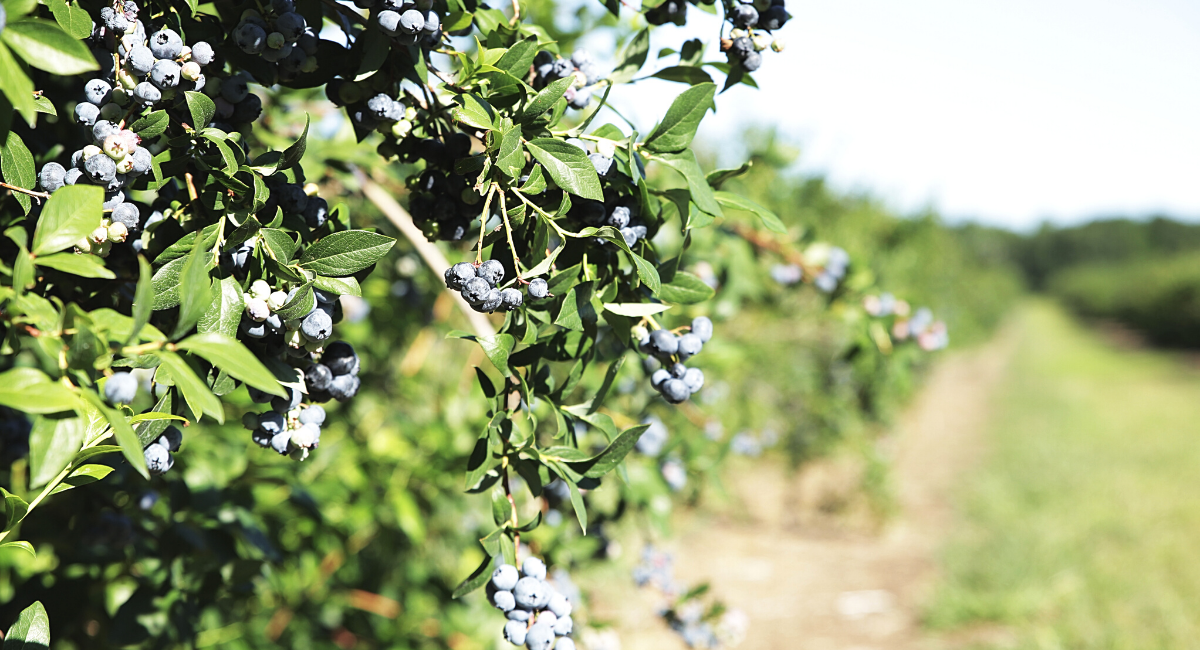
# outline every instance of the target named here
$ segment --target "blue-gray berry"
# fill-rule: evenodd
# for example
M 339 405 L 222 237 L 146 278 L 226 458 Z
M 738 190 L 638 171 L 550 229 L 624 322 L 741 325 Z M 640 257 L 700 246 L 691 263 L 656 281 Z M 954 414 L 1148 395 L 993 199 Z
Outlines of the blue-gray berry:
M 312 341 L 322 341 L 329 338 L 332 333 L 332 320 L 328 313 L 320 309 L 313 309 L 315 310 L 305 317 L 301 325 L 301 331 L 304 336 Z
M 305 380 L 306 386 L 309 391 L 324 391 L 328 389 L 333 379 L 333 374 L 329 367 L 323 364 L 314 364 L 305 371 Z
M 100 108 L 93 104 L 86 102 L 80 102 L 75 109 L 75 117 L 77 122 L 84 126 L 93 126 L 100 115 Z
M 138 208 L 135 204 L 127 202 L 123 202 L 112 209 L 111 216 L 111 221 L 123 224 L 130 233 L 139 227 L 140 217 L 140 212 Z
M 244 52 L 248 54 L 260 54 L 265 49 L 267 36 L 265 31 L 261 26 L 248 22 L 235 29 L 233 37 L 236 45 Z
M 527 288 L 529 296 L 535 299 L 545 298 L 549 294 L 548 283 L 542 278 L 536 278 L 530 282 Z
M 674 404 L 681 403 L 690 397 L 691 392 L 683 380 L 671 378 L 663 382 L 659 388 L 662 395 L 667 402 Z
M 702 371 L 697 368 L 689 368 L 686 372 L 682 380 L 690 392 L 694 393 L 700 390 L 704 384 L 704 376 Z
M 282 34 L 289 43 L 294 43 L 304 32 L 307 26 L 305 19 L 298 13 L 293 11 L 281 14 L 274 22 L 274 26 L 275 30 Z
M 475 277 L 466 282 L 461 291 L 462 296 L 467 302 L 473 306 L 478 306 L 483 304 L 492 288 L 484 278 Z
M 166 448 L 156 444 L 151 444 L 144 449 L 144 457 L 148 471 L 153 475 L 159 475 L 163 474 L 170 469 L 173 463 L 170 453 Z
M 106 401 L 113 405 L 124 404 L 130 404 L 136 396 L 138 385 L 137 379 L 132 374 L 125 372 L 115 374 L 106 381 L 104 392 Z
M 419 11 L 415 9 L 409 9 L 401 14 L 400 25 L 401 30 L 409 34 L 416 34 L 424 29 L 425 22 L 423 14 Z
M 149 73 L 155 63 L 156 60 L 151 50 L 145 46 L 140 45 L 134 47 L 129 54 L 127 58 L 127 62 L 130 68 L 139 76 L 143 76 Z
M 525 609 L 535 609 L 541 601 L 549 596 L 547 585 L 540 579 L 527 576 L 521 578 L 517 583 L 513 590 L 514 597 L 518 606 Z
M 283 432 L 273 435 L 270 440 L 270 447 L 283 456 L 288 453 L 289 445 L 291 441 L 291 431 L 283 431 Z
M 661 329 L 652 332 L 650 336 L 650 344 L 655 350 L 664 355 L 674 355 L 678 350 L 678 339 L 675 334 L 667 330 Z
M 98 106 L 102 106 L 111 100 L 112 92 L 112 86 L 107 81 L 98 78 L 92 79 L 85 84 L 85 95 L 88 102 Z
M 499 590 L 491 594 L 491 601 L 494 607 L 504 612 L 508 612 L 515 608 L 515 599 L 511 591 Z
M 526 647 L 530 650 L 549 650 L 554 643 L 555 637 L 553 629 L 550 625 L 539 621 L 532 626 L 528 631 L 526 635 Z
M 144 81 L 137 84 L 133 91 L 134 98 L 143 104 L 148 105 L 152 105 L 160 101 L 162 96 L 160 89 L 150 82 Z
M 272 436 L 283 431 L 286 425 L 285 417 L 281 413 L 274 411 L 267 411 L 259 415 L 257 424 L 259 429 L 260 428 Z
M 678 342 L 678 353 L 683 360 L 700 353 L 703 347 L 703 341 L 700 336 L 692 332 L 688 332 L 679 337 Z
M 510 591 L 514 589 L 520 577 L 517 570 L 514 566 L 507 564 L 503 564 L 494 570 L 491 577 L 491 583 L 497 590 Z
M 505 273 L 503 264 L 497 260 L 486 260 L 481 264 L 476 273 L 481 278 L 487 281 L 491 287 L 495 287 L 503 280 Z
M 321 364 L 328 366 L 334 376 L 351 375 L 357 375 L 360 367 L 360 360 L 349 343 L 342 341 L 337 341 L 327 346 L 321 358 Z
M 60 164 L 56 162 L 49 162 L 43 166 L 39 173 L 39 185 L 44 191 L 52 193 L 63 186 L 67 170 Z
M 164 29 L 152 34 L 148 40 L 148 47 L 157 59 L 171 60 L 179 56 L 183 46 L 183 42 L 178 33 L 170 29 Z
M 539 580 L 544 580 L 547 573 L 546 565 L 540 558 L 534 557 L 527 557 L 521 565 L 521 572 L 524 576 L 533 578 Z
M 700 338 L 703 343 L 707 343 L 712 337 L 713 333 L 713 323 L 707 316 L 696 316 L 691 323 L 691 333 L 695 334 Z
M 116 164 L 109 156 L 97 154 L 92 156 L 86 160 L 84 170 L 91 181 L 98 184 L 105 184 L 115 179 L 116 175 Z
M 341 402 L 346 401 L 354 397 L 360 386 L 360 380 L 357 376 L 348 374 L 335 376 L 332 381 L 329 390 L 330 395 L 335 399 Z
M 468 281 L 477 277 L 474 266 L 467 262 L 461 262 L 455 264 L 447 269 L 444 274 L 446 285 L 449 289 L 456 290 L 462 290 Z
M 213 61 L 215 54 L 211 45 L 204 41 L 198 41 L 191 46 L 191 60 L 196 62 L 199 66 L 205 66 L 209 64 Z
M 156 441 L 155 444 L 165 447 L 168 451 L 175 452 L 180 449 L 182 441 L 182 433 L 180 429 L 174 426 L 168 426 Z
M 159 88 L 164 90 L 176 87 L 179 83 L 181 76 L 181 70 L 179 65 L 172 60 L 160 60 L 156 61 L 149 74 L 150 81 Z
M 523 302 L 523 294 L 516 288 L 509 287 L 500 291 L 501 304 L 502 308 L 508 311 L 512 311 L 520 307 Z
M 573 630 L 573 619 L 569 616 L 562 617 L 559 617 L 552 626 L 553 631 L 556 636 L 565 636 L 571 634 Z M 562 643 L 560 640 L 558 647 L 562 648 Z
M 514 620 L 510 620 L 505 624 L 504 631 L 505 639 L 511 644 L 519 646 L 525 644 L 526 640 L 527 632 L 526 626 L 524 622 Z

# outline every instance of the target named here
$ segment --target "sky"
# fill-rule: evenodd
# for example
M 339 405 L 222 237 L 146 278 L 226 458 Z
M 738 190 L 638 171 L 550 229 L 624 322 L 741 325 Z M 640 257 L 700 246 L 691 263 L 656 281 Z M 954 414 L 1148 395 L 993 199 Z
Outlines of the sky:
M 1164 214 L 1200 221 L 1200 1 L 1180 0 L 788 0 L 792 20 L 779 32 L 787 45 L 782 53 L 765 52 L 763 67 L 754 75 L 762 89 L 739 86 L 719 98 L 718 112 L 703 123 L 700 138 L 736 155 L 729 138 L 747 124 L 773 124 L 803 151 L 797 165 L 805 172 L 825 174 L 836 188 L 871 193 L 899 212 L 934 208 L 950 221 L 972 220 L 1019 229 L 1030 229 L 1045 220 L 1069 224 L 1097 216 Z M 647 131 L 681 85 L 655 81 L 638 83 L 635 98 L 618 102 Z M 695 35 L 712 40 L 718 19 L 691 8 L 687 30 L 657 29 L 651 52 Z

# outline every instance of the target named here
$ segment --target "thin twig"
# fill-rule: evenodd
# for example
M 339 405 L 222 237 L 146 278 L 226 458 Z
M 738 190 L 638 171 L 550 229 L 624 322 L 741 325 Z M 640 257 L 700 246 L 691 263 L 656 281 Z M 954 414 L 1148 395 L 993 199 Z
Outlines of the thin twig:
M 0 182 L 0 186 L 9 190 L 41 199 L 49 199 L 50 193 L 40 192 L 8 184 L 9 183 Z
M 511 251 L 514 263 L 514 270 L 518 284 L 529 284 L 521 275 L 521 265 L 515 247 L 512 235 L 512 229 L 507 214 L 507 209 L 505 195 L 505 191 L 499 192 L 502 216 L 508 243 Z
M 359 178 L 364 196 L 371 201 L 410 242 L 429 268 L 438 275 L 451 265 L 439 247 L 427 240 L 422 232 L 413 222 L 410 214 L 382 187 L 361 174 Z M 447 290 L 453 297 L 456 304 L 469 322 L 476 335 L 483 337 L 494 337 L 497 331 L 484 314 L 475 311 L 462 297 L 459 293 Z

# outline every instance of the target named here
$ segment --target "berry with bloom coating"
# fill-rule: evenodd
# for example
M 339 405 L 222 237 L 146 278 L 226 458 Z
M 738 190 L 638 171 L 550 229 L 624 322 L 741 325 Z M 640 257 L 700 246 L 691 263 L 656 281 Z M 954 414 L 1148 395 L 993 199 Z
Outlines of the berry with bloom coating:
M 315 309 L 302 321 L 301 330 L 305 337 L 312 341 L 323 341 L 328 338 L 332 333 L 332 320 L 329 314 L 322 309 Z
M 668 403 L 675 404 L 681 403 L 689 398 L 690 392 L 683 380 L 672 378 L 663 382 L 659 388 L 664 398 Z
M 328 389 L 333 379 L 333 374 L 329 367 L 323 364 L 314 364 L 305 371 L 305 378 L 306 386 L 309 391 L 324 391 Z
M 318 426 L 322 425 L 325 421 L 326 417 L 326 413 L 323 407 L 319 405 L 311 405 L 301 411 L 298 419 L 301 424 L 312 424 Z
M 703 343 L 707 343 L 712 337 L 713 333 L 713 323 L 707 316 L 696 316 L 691 323 L 691 333 L 696 334 L 700 338 Z
M 489 285 L 487 281 L 482 278 L 476 277 L 465 283 L 461 291 L 462 296 L 467 302 L 473 306 L 478 306 L 484 303 L 487 299 L 489 294 L 492 289 Z
M 678 350 L 679 342 L 675 334 L 667 330 L 659 329 L 651 333 L 650 338 L 650 345 L 662 355 L 674 355 Z
M 573 630 L 573 619 L 569 616 L 565 616 L 557 619 L 553 625 L 553 631 L 556 636 L 565 636 L 571 634 Z M 560 648 L 562 644 L 560 640 L 559 644 Z
M 484 279 L 492 287 L 496 287 L 503 279 L 505 274 L 503 266 L 498 260 L 486 260 L 481 264 L 476 273 L 478 277 Z
M 576 646 L 573 640 L 569 638 L 564 637 L 559 639 L 555 646 L 555 650 L 576 650 Z
M 106 184 L 112 181 L 117 177 L 116 164 L 110 157 L 101 155 L 94 155 L 86 160 L 84 164 L 84 170 L 91 181 L 98 184 Z
M 526 643 L 527 629 L 525 623 L 520 621 L 510 620 L 505 624 L 504 631 L 505 640 L 514 645 L 522 645 Z
M 530 650 L 550 650 L 554 642 L 555 637 L 553 628 L 549 625 L 539 621 L 532 626 L 528 631 L 526 635 L 526 647 Z
M 127 57 L 126 61 L 128 65 L 137 76 L 143 76 L 149 73 L 153 66 L 156 60 L 152 52 L 149 48 L 142 45 L 139 45 L 132 48 Z
M 252 319 L 257 322 L 263 322 L 270 314 L 270 310 L 265 300 L 258 298 L 254 298 L 246 302 L 245 313 Z
M 52 193 L 63 186 L 66 173 L 66 169 L 60 164 L 56 162 L 50 162 L 43 166 L 39 174 L 39 184 L 44 191 Z
M 281 432 L 285 429 L 286 425 L 284 416 L 280 413 L 273 411 L 268 411 L 259 415 L 257 424 L 259 428 L 263 430 L 272 436 Z
M 176 426 L 168 426 L 167 428 L 155 443 L 164 447 L 171 452 L 175 452 L 179 450 L 182 442 L 182 433 Z
M 278 454 L 284 455 L 288 453 L 288 448 L 291 441 L 291 431 L 285 431 L 271 436 L 270 445 Z
M 523 302 L 523 295 L 518 289 L 510 287 L 500 291 L 501 306 L 508 311 L 512 311 L 520 307 Z
M 75 112 L 76 121 L 83 126 L 92 126 L 100 116 L 100 108 L 93 104 L 85 102 L 82 102 L 76 105 Z
M 527 289 L 530 296 L 535 299 L 545 298 L 549 293 L 548 284 L 543 278 L 536 278 L 531 281 Z
M 563 594 L 557 592 L 552 595 L 546 609 L 552 612 L 560 619 L 569 616 L 572 611 L 572 606 L 570 600 Z
M 500 590 L 495 592 L 491 596 L 491 601 L 494 607 L 504 612 L 510 611 L 516 607 L 515 599 L 511 591 Z
M 361 382 L 357 376 L 348 374 L 344 375 L 335 376 L 330 386 L 329 391 L 330 395 L 335 399 L 341 402 L 351 399 L 357 392 L 360 386 Z
M 154 104 L 161 100 L 162 95 L 160 90 L 153 83 L 146 81 L 138 83 L 133 92 L 134 98 L 146 105 Z
M 699 335 L 689 332 L 679 337 L 678 342 L 678 353 L 681 359 L 686 359 L 697 354 L 702 350 L 703 342 Z
M 88 102 L 97 106 L 102 106 L 108 103 L 112 95 L 112 87 L 106 80 L 96 78 L 88 81 L 85 87 L 85 96 Z
M 694 393 L 700 390 L 704 384 L 704 376 L 702 371 L 697 368 L 689 368 L 685 373 L 682 380 L 690 392 Z
M 179 65 L 173 61 L 160 59 L 153 66 L 149 74 L 150 81 L 157 87 L 164 90 L 178 86 L 181 78 L 181 69 Z
M 292 443 L 299 447 L 310 449 L 315 447 L 319 443 L 320 435 L 320 429 L 317 425 L 311 424 L 303 424 L 292 433 Z
M 477 277 L 475 269 L 472 264 L 465 262 L 460 262 L 448 268 L 445 272 L 444 276 L 447 287 L 453 290 L 462 290 L 468 281 Z
M 360 365 L 359 358 L 349 343 L 342 341 L 338 341 L 327 346 L 321 360 L 322 364 L 328 366 L 334 376 L 349 375 L 357 375 Z
M 514 589 L 519 579 L 518 571 L 514 566 L 507 564 L 503 564 L 492 572 L 491 583 L 497 590 L 510 591 Z
M 173 464 L 170 453 L 166 448 L 156 444 L 152 444 L 144 449 L 144 458 L 149 472 L 153 475 L 159 475 L 163 474 L 170 469 Z
M 544 580 L 546 576 L 547 572 L 545 563 L 540 559 L 536 557 L 527 557 L 521 567 L 521 572 L 524 576 L 533 578 L 539 580 Z
M 211 63 L 215 55 L 212 46 L 208 43 L 204 41 L 198 41 L 191 46 L 191 59 L 201 66 L 205 66 Z
M 525 609 L 536 609 L 539 603 L 548 596 L 548 592 L 546 584 L 540 579 L 528 576 L 520 578 L 513 590 L 514 597 L 518 606 Z
M 131 403 L 136 396 L 138 385 L 137 379 L 132 374 L 125 372 L 115 374 L 107 380 L 104 390 L 105 398 L 109 403 L 114 405 Z
M 179 34 L 170 29 L 163 29 L 150 36 L 148 44 L 149 48 L 156 58 L 169 60 L 178 57 L 183 47 L 183 42 Z

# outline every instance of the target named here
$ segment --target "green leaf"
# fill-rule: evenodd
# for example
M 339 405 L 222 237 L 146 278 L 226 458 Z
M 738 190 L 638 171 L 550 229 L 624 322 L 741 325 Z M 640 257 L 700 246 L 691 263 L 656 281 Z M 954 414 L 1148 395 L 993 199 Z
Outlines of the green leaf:
M 190 352 L 199 356 L 231 376 L 265 392 L 285 398 L 288 394 L 279 384 L 272 373 L 237 339 L 217 332 L 210 332 L 191 336 L 177 344 L 178 349 Z
M 653 159 L 663 163 L 674 169 L 683 176 L 687 183 L 692 202 L 703 211 L 715 216 L 724 216 L 706 179 L 696 159 L 693 151 L 686 150 L 678 153 L 667 153 L 654 155 Z
M 47 4 L 59 25 L 67 34 L 76 39 L 86 39 L 91 35 L 93 23 L 86 10 L 79 7 L 77 2 L 69 5 L 63 0 L 48 0 Z
M 457 599 L 470 593 L 483 586 L 491 577 L 494 561 L 492 557 L 487 556 L 479 566 L 472 574 L 456 587 L 452 594 L 452 599 Z
M 535 164 L 526 181 L 519 189 L 522 193 L 535 194 L 543 192 L 547 187 L 542 170 L 541 164 Z
M 7 12 L 7 19 L 11 21 L 27 15 L 35 10 L 38 4 L 37 0 L 2 0 L 1 4 Z
M 464 94 L 457 97 L 459 105 L 452 110 L 451 114 L 454 120 L 486 131 L 494 129 L 495 111 L 484 99 L 472 94 Z
M 104 190 L 98 186 L 78 184 L 59 188 L 46 202 L 33 236 L 33 255 L 41 255 L 56 252 L 74 244 L 101 225 L 103 209 Z
M 34 86 L 32 81 L 21 67 L 8 47 L 0 39 L 0 89 L 12 105 L 24 118 L 30 125 L 34 124 L 36 113 L 36 104 L 34 100 Z M 0 136 L 4 135 L 7 130 L 7 118 L 0 129 Z
M 196 243 L 180 271 L 178 288 L 180 303 L 180 307 L 177 322 L 170 338 L 176 339 L 189 332 L 213 301 L 212 280 L 209 275 L 209 270 L 212 266 L 212 255 L 202 248 L 203 242 L 198 237 Z
M 537 37 L 529 37 L 516 43 L 508 49 L 493 66 L 508 73 L 518 79 L 524 78 L 528 73 L 537 52 L 538 41 Z
M 483 337 L 460 331 L 455 330 L 448 333 L 445 337 L 464 339 L 477 342 L 481 347 L 488 358 L 503 375 L 510 376 L 512 373 L 508 365 L 508 358 L 515 345 L 515 338 L 508 334 L 500 334 L 490 337 Z
M 173 380 L 176 387 L 180 389 L 189 407 L 196 414 L 208 414 L 220 423 L 224 423 L 224 412 L 221 402 L 180 356 L 169 351 L 158 351 L 157 355 Z
M 0 544 L 0 549 L 11 548 L 17 548 L 25 551 L 35 558 L 36 558 L 36 553 L 31 543 L 21 540 L 19 541 L 13 541 Z
M 27 18 L 10 23 L 4 30 L 2 37 L 11 49 L 23 58 L 28 65 L 58 75 L 76 75 L 86 72 L 100 69 L 88 48 L 79 40 L 71 36 L 55 23 L 41 19 Z
M 300 245 L 286 232 L 275 228 L 265 228 L 260 231 L 263 242 L 272 258 L 286 266 Z
M 6 144 L 0 148 L 0 170 L 6 183 L 26 189 L 33 189 L 36 181 L 36 174 L 33 157 L 21 138 L 14 132 L 10 131 L 7 136 Z M 24 213 L 28 214 L 31 208 L 31 197 L 22 193 L 13 193 L 14 197 L 22 207 Z
M 57 111 L 52 102 L 48 98 L 43 95 L 38 95 L 34 97 L 34 102 L 37 112 L 51 115 L 57 117 Z
M 54 381 L 43 372 L 34 368 L 23 367 L 11 369 L 0 374 L 0 404 L 27 413 L 47 414 L 77 409 L 80 404 L 75 394 L 63 384 Z
M 717 90 L 714 83 L 702 83 L 686 90 L 673 101 L 661 123 L 651 133 L 644 143 L 644 147 L 651 152 L 662 153 L 683 151 L 690 146 L 701 121 L 710 108 L 714 106 L 713 99 Z
M 491 490 L 491 504 L 494 523 L 498 526 L 504 526 L 512 521 L 513 514 L 513 509 L 512 505 L 509 501 L 502 486 L 498 485 Z
M 122 454 L 135 470 L 144 478 L 149 479 L 149 475 L 145 462 L 142 443 L 122 412 L 109 407 L 94 391 L 83 389 L 81 393 L 105 418 L 112 430 L 112 434 L 120 448 Z
M 136 285 L 132 307 L 132 319 L 133 323 L 126 344 L 134 341 L 144 326 L 148 323 L 154 304 L 154 288 L 150 265 L 143 255 L 138 255 L 139 279 Z
M 313 287 L 320 290 L 340 295 L 348 295 L 357 297 L 361 297 L 361 288 L 357 280 L 351 276 L 334 278 L 318 275 L 313 282 Z
M 759 217 L 765 227 L 771 231 L 783 234 L 787 233 L 786 227 L 778 217 L 770 210 L 740 195 L 724 191 L 718 191 L 713 194 L 717 202 L 727 207 L 750 212 Z
M 300 266 L 321 275 L 338 277 L 350 275 L 369 267 L 385 255 L 395 242 L 392 238 L 372 232 L 360 230 L 349 230 L 331 234 L 308 248 L 301 257 Z
M 546 172 L 560 188 L 570 193 L 586 198 L 603 201 L 603 192 L 594 166 L 582 149 L 558 139 L 550 138 L 539 138 L 526 143 L 526 147 L 534 158 L 544 167 Z
M 525 159 L 521 141 L 522 129 L 518 126 L 513 125 L 507 120 L 503 120 L 509 127 L 501 131 L 501 144 L 495 160 L 495 168 L 514 180 L 519 177 L 525 165 Z
M 575 482 L 571 480 L 569 476 L 563 475 L 562 478 L 569 488 L 571 503 L 581 527 L 583 533 L 586 534 L 588 518 L 585 504 L 579 489 Z M 556 463 L 556 466 L 561 468 L 562 464 Z
M 103 479 L 113 471 L 112 467 L 106 465 L 90 464 L 79 466 L 67 478 L 50 492 L 50 496 L 56 494 L 78 487 L 99 481 Z
M 236 337 L 238 328 L 244 309 L 244 294 L 235 277 L 230 276 L 219 281 L 212 303 L 200 318 L 197 324 L 197 330 L 201 333 L 215 332 L 231 337 Z
M 604 379 L 601 386 L 592 400 L 588 409 L 588 415 L 593 415 L 602 405 L 617 376 L 627 357 L 622 355 L 613 362 L 606 371 Z
M 633 79 L 646 61 L 649 53 L 650 39 L 649 27 L 636 33 L 624 50 L 622 63 L 616 68 L 609 78 L 614 83 L 625 83 Z
M 724 182 L 732 178 L 745 174 L 753 166 L 753 161 L 748 160 L 736 169 L 721 169 L 712 171 L 706 175 L 706 179 L 709 185 L 715 189 L 719 189 Z
M 284 150 L 278 166 L 279 169 L 287 169 L 299 163 L 303 156 L 306 150 L 307 136 L 310 120 L 308 113 L 305 114 L 306 121 L 304 129 L 298 139 Z
M 579 233 L 584 236 L 589 236 L 597 235 L 612 242 L 620 248 L 631 257 L 640 278 L 653 293 L 657 293 L 661 286 L 661 280 L 658 272 L 654 265 L 639 255 L 632 251 L 619 231 L 612 227 L 607 226 L 600 228 L 586 228 Z
M 179 288 L 180 276 L 188 257 L 184 256 L 175 259 L 165 265 L 155 272 L 152 279 L 152 288 L 153 296 L 152 309 L 156 311 L 171 308 L 180 304 Z
M 521 116 L 522 121 L 528 121 L 532 120 L 551 108 L 557 101 L 563 97 L 567 89 L 575 79 L 573 74 L 550 83 L 538 93 L 524 110 Z
M 29 484 L 30 489 L 36 489 L 46 484 L 68 466 L 85 442 L 86 426 L 82 418 L 76 416 L 61 418 L 40 417 L 35 417 L 29 440 L 30 475 Z
M 306 283 L 295 289 L 295 292 L 289 300 L 279 309 L 274 311 L 284 320 L 291 320 L 301 318 L 311 312 L 315 305 L 315 296 L 312 289 L 312 283 Z
M 589 478 L 600 478 L 617 466 L 634 447 L 641 436 L 650 424 L 641 424 L 625 430 L 601 452 L 589 460 L 569 463 L 571 469 Z
M 604 309 L 615 314 L 623 316 L 639 318 L 652 315 L 663 312 L 670 309 L 670 305 L 654 303 L 603 303 Z
M 29 511 L 29 504 L 19 496 L 10 493 L 5 489 L 0 486 L 0 492 L 3 496 L 4 500 L 6 520 L 6 524 L 3 530 L 9 530 L 23 519 Z
M 709 300 L 715 295 L 715 291 L 700 278 L 688 272 L 678 271 L 669 283 L 663 285 L 657 295 L 664 301 L 679 304 L 695 304 Z
M 34 603 L 21 612 L 17 620 L 9 629 L 5 636 L 3 650 L 44 650 L 50 646 L 49 620 L 45 609 L 40 601 Z
M 34 263 L 38 266 L 50 268 L 81 277 L 113 279 L 117 276 L 105 267 L 101 258 L 89 254 L 57 253 L 46 256 L 34 258 Z
M 651 76 L 656 78 L 693 85 L 705 83 L 712 83 L 712 79 L 710 75 L 698 67 L 682 65 L 669 67 L 658 71 Z
M 192 122 L 191 125 L 193 129 L 198 130 L 208 126 L 216 112 L 215 102 L 201 92 L 188 91 L 184 94 Z

